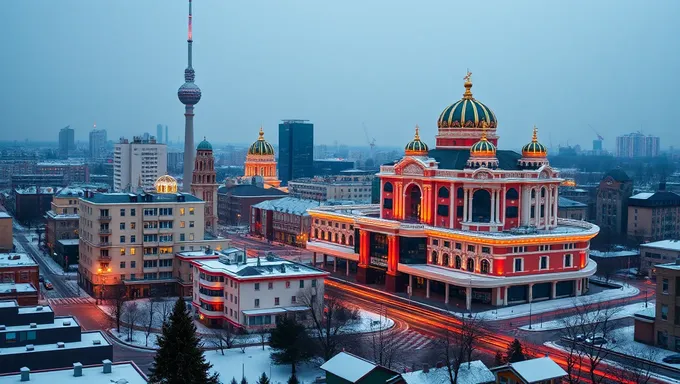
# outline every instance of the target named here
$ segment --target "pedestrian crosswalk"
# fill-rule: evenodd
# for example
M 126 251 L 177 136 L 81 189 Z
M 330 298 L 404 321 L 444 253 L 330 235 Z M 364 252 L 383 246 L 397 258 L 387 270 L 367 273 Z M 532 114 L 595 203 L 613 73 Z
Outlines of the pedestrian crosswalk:
M 51 298 L 47 300 L 50 305 L 63 305 L 84 304 L 89 304 L 94 303 L 94 299 L 90 298 L 82 297 L 76 297 L 72 298 Z
M 400 350 L 419 350 L 427 347 L 432 344 L 434 340 L 428 336 L 422 334 L 412 330 L 406 329 L 391 336 L 392 344 L 395 347 Z

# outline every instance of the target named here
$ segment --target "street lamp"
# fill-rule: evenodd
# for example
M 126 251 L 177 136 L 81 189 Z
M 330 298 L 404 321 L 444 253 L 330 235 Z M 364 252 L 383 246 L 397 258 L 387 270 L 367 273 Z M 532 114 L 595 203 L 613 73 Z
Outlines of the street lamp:
M 531 331 L 532 327 L 532 303 L 530 300 L 529 304 L 530 308 L 529 315 L 529 325 L 528 327 Z

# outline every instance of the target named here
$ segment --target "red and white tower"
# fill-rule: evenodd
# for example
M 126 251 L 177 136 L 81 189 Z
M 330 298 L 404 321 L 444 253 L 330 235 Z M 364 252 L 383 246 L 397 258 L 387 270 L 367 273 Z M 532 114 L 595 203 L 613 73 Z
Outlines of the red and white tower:
M 214 164 L 214 159 L 212 145 L 205 139 L 197 146 L 191 185 L 191 194 L 205 201 L 205 230 L 212 233 L 216 228 L 217 216 L 217 195 L 218 185 L 216 182 L 216 174 Z

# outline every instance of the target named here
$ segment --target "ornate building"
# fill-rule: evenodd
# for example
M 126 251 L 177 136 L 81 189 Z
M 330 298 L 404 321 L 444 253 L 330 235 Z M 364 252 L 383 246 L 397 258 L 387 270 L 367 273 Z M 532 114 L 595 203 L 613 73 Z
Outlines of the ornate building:
M 580 295 L 588 289 L 588 277 L 595 273 L 597 264 L 588 258 L 590 240 L 600 231 L 597 226 L 586 222 L 558 218 L 559 185 L 563 180 L 548 162 L 546 147 L 539 142 L 536 127 L 530 141 L 520 153 L 498 149 L 497 120 L 490 108 L 474 98 L 471 91 L 472 84 L 469 73 L 465 78 L 463 98 L 444 109 L 439 118 L 435 149 L 431 149 L 421 140 L 417 126 L 414 139 L 405 146 L 405 156 L 396 163 L 380 166 L 380 205 L 325 206 L 308 210 L 313 219 L 312 235 L 306 247 L 316 253 L 334 256 L 334 268 L 343 263 L 347 274 L 356 270 L 356 280 L 362 283 L 384 284 L 388 291 L 404 291 L 407 287 L 422 290 L 427 298 L 436 293 L 448 304 L 450 297 L 461 297 L 469 310 L 473 300 L 496 305 L 501 305 Z
M 217 195 L 218 185 L 216 182 L 216 174 L 214 164 L 215 163 L 213 153 L 212 146 L 205 138 L 197 147 L 194 168 L 191 185 L 191 194 L 201 199 L 206 202 L 205 209 L 205 230 L 212 233 L 215 230 L 217 221 Z
M 259 138 L 249 147 L 245 163 L 245 177 L 250 177 L 259 176 L 263 178 L 265 188 L 279 188 L 281 183 L 277 176 L 277 165 L 273 146 L 264 139 L 264 132 L 260 127 Z

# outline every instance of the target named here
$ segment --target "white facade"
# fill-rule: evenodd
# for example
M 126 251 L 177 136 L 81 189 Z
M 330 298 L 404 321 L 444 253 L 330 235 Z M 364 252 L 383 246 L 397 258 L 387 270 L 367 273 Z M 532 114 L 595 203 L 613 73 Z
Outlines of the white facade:
M 362 175 L 358 176 L 341 176 L 321 177 L 309 179 L 298 179 L 289 181 L 288 185 L 290 197 L 320 201 L 335 201 L 350 200 L 359 203 L 370 203 L 371 199 L 372 181 L 374 176 L 370 175 Z
M 106 130 L 102 129 L 93 129 L 89 134 L 89 154 L 91 159 L 100 159 L 105 157 L 107 144 L 107 134 Z
M 131 143 L 124 139 L 114 145 L 114 181 L 113 186 L 115 192 L 126 191 L 131 191 L 136 192 L 140 187 L 146 191 L 152 190 L 155 180 L 161 176 L 167 174 L 167 146 L 164 144 L 156 143 L 155 139 L 147 140 L 143 140 L 136 136 Z

